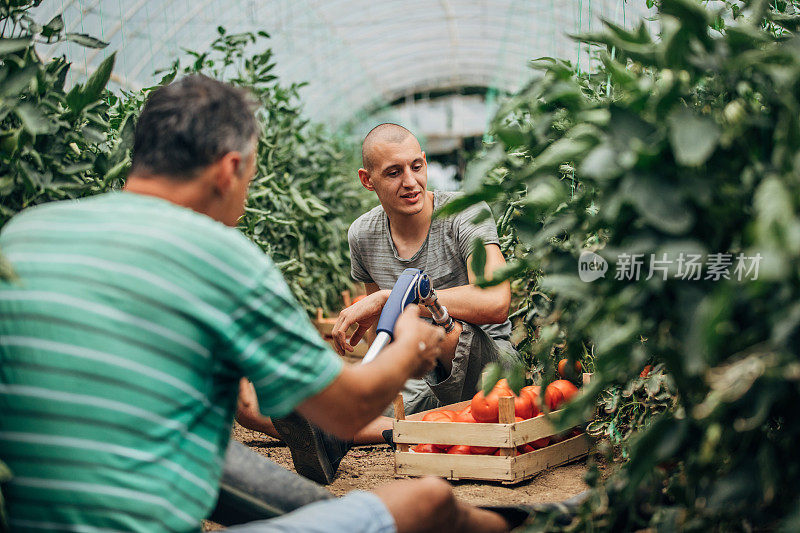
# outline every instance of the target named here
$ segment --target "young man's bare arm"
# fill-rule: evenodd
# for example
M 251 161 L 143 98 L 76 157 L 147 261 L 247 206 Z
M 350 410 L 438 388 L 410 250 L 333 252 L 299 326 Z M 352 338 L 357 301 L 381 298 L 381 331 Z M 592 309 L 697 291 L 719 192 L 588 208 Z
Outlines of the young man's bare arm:
M 507 320 L 511 297 L 510 283 L 506 281 L 493 287 L 481 288 L 475 285 L 477 277 L 472 268 L 472 255 L 467 260 L 468 277 L 470 284 L 436 291 L 441 304 L 445 306 L 452 317 L 475 325 L 503 323 Z M 495 272 L 507 264 L 498 245 L 494 244 L 485 245 L 486 259 L 484 274 L 485 278 L 491 280 Z M 425 316 L 427 312 L 423 311 L 421 315 Z

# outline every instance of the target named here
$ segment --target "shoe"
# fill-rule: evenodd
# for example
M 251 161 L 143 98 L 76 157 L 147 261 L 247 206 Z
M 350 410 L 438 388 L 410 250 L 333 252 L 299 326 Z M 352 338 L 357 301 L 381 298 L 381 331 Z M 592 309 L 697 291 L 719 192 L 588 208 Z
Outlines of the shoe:
M 352 442 L 347 442 L 325 433 L 315 427 L 304 418 L 296 413 L 292 413 L 285 418 L 280 419 L 274 418 L 273 423 L 277 431 L 290 450 L 295 469 L 299 474 L 320 484 L 329 484 L 333 481 L 340 462 L 352 446 Z
M 396 450 L 396 445 L 393 440 L 393 430 L 391 429 L 387 429 L 383 431 L 382 431 L 381 435 L 386 442 L 389 447 L 393 450 Z

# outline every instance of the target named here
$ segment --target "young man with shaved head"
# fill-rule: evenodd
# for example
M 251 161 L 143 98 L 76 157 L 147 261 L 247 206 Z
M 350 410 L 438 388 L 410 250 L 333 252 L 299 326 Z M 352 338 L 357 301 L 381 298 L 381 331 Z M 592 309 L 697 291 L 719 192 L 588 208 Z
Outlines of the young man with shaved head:
M 511 331 L 508 315 L 511 285 L 507 282 L 484 290 L 475 286 L 476 277 L 470 266 L 474 239 L 482 240 L 486 253 L 485 275 L 490 278 L 495 270 L 505 265 L 494 221 L 491 216 L 478 223 L 472 221 L 489 206 L 481 203 L 455 216 L 433 219 L 434 212 L 459 194 L 451 192 L 429 191 L 427 187 L 427 161 L 418 141 L 410 131 L 400 125 L 388 123 L 379 125 L 369 132 L 362 145 L 363 167 L 357 172 L 362 185 L 377 194 L 380 205 L 357 219 L 348 232 L 351 254 L 351 276 L 364 284 L 368 296 L 342 312 L 332 332 L 338 352 L 350 351 L 377 319 L 396 279 L 405 268 L 419 268 L 429 275 L 441 303 L 458 323 L 457 329 L 449 335 L 435 371 L 424 380 L 409 381 L 403 397 L 411 413 L 466 399 L 474 394 L 482 368 L 486 363 L 515 352 L 508 339 Z M 353 324 L 358 325 L 355 333 L 347 340 L 346 332 Z
M 428 274 L 442 304 L 456 321 L 456 327 L 444 339 L 435 369 L 421 379 L 408 379 L 402 393 L 407 413 L 413 413 L 472 398 L 477 389 L 482 369 L 487 363 L 507 357 L 514 357 L 515 351 L 509 340 L 511 326 L 508 317 L 510 286 L 508 281 L 483 290 L 475 285 L 476 276 L 471 267 L 473 240 L 481 239 L 486 252 L 485 275 L 489 280 L 496 270 L 505 265 L 494 221 L 490 215 L 477 223 L 473 220 L 489 207 L 483 202 L 457 215 L 445 218 L 433 217 L 434 212 L 459 194 L 428 190 L 426 154 L 413 134 L 399 124 L 380 124 L 369 132 L 362 145 L 363 167 L 357 172 L 363 186 L 377 195 L 380 205 L 361 216 L 351 226 L 348 233 L 351 256 L 351 276 L 364 285 L 368 296 L 341 312 L 332 332 L 335 347 L 340 354 L 350 351 L 377 321 L 394 284 L 405 268 L 417 268 Z M 238 421 L 248 427 L 280 436 L 289 444 L 297 471 L 319 482 L 330 482 L 341 458 L 348 451 L 350 443 L 344 443 L 297 419 L 276 421 L 277 433 L 270 422 L 258 416 L 256 395 L 244 386 Z M 387 408 L 383 416 L 376 419 L 354 437 L 355 444 L 390 441 L 392 425 L 391 410 Z M 356 330 L 348 339 L 347 330 L 355 324 Z M 419 313 L 430 316 L 422 306 Z

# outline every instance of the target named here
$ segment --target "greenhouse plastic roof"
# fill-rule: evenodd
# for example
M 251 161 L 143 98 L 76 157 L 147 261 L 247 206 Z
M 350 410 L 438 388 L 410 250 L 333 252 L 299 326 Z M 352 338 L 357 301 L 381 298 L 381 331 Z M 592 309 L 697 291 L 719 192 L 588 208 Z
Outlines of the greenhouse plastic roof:
M 186 49 L 204 51 L 223 25 L 229 32 L 268 31 L 278 64 L 276 70 L 284 81 L 308 81 L 302 93 L 308 114 L 332 125 L 342 124 L 402 98 L 431 91 L 457 91 L 464 87 L 490 88 L 509 93 L 521 87 L 533 75 L 527 64 L 531 59 L 549 55 L 574 61 L 586 68 L 589 59 L 585 45 L 582 50 L 566 35 L 600 28 L 601 17 L 631 28 L 649 13 L 643 0 L 520 0 L 408 0 L 402 1 L 336 0 L 323 1 L 305 0 L 49 0 L 37 9 L 34 16 L 42 22 L 63 11 L 67 31 L 91 34 L 111 43 L 105 50 L 85 49 L 71 43 L 59 43 L 44 52 L 51 56 L 66 54 L 73 62 L 73 76 L 92 72 L 111 51 L 119 51 L 112 80 L 125 88 L 138 88 L 154 83 L 156 70 L 166 67 Z

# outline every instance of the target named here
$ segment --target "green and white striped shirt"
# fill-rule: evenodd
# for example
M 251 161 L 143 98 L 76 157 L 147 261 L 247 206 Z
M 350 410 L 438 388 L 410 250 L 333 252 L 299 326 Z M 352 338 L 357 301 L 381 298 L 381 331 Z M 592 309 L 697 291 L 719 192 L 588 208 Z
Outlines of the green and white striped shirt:
M 0 236 L 0 247 L 20 278 L 14 283 L 0 283 L 0 458 L 11 468 L 15 478 L 4 488 L 12 530 L 127 531 L 197 531 L 215 502 L 224 453 L 230 434 L 240 375 L 253 381 L 265 416 L 281 416 L 334 381 L 343 364 L 318 335 L 271 261 L 239 232 L 198 213 L 157 198 L 129 193 L 111 193 L 82 200 L 47 204 L 27 210 L 8 223 Z

